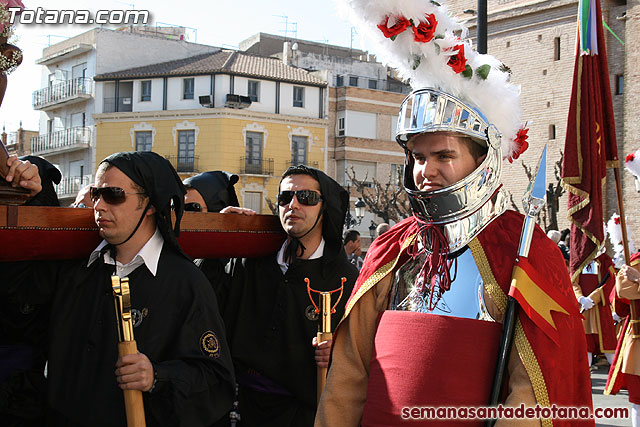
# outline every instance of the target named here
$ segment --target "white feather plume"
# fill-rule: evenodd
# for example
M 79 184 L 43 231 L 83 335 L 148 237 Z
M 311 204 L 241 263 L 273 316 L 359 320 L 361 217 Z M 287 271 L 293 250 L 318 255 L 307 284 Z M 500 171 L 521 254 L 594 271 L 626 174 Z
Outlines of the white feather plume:
M 607 230 L 609 235 L 609 239 L 613 247 L 615 254 L 614 259 L 617 269 L 621 266 L 620 262 L 624 263 L 624 256 L 623 254 L 624 250 L 622 242 L 623 241 L 622 234 L 622 227 L 620 221 L 620 216 L 616 213 L 614 213 L 607 223 Z M 636 248 L 632 239 L 628 221 L 626 223 L 628 243 L 630 253 L 636 253 Z
M 498 59 L 490 55 L 482 55 L 473 50 L 470 40 L 466 40 L 467 30 L 465 26 L 453 18 L 445 6 L 429 0 L 336 0 L 339 12 L 357 28 L 360 35 L 371 41 L 374 45 L 373 52 L 384 63 L 396 69 L 401 77 L 408 80 L 413 89 L 429 87 L 440 89 L 475 105 L 502 134 L 502 152 L 504 157 L 509 157 L 517 147 L 513 140 L 521 126 L 520 87 L 509 83 L 509 73 L 502 69 L 503 65 Z M 409 27 L 393 40 L 386 37 L 378 27 L 389 16 L 389 26 L 394 24 L 397 17 L 405 17 L 417 25 L 421 21 L 425 21 L 425 14 L 433 14 L 437 21 L 434 39 L 426 43 L 415 41 L 413 31 Z M 447 50 L 464 43 L 464 54 L 475 75 L 467 79 L 454 71 L 448 64 L 449 58 L 453 52 Z M 484 65 L 490 65 L 490 70 L 485 81 L 476 74 L 476 69 Z M 420 58 L 417 67 L 416 57 Z
M 627 156 L 627 158 L 625 161 L 625 165 L 626 169 L 630 171 L 636 178 L 640 179 L 640 148 L 633 153 Z

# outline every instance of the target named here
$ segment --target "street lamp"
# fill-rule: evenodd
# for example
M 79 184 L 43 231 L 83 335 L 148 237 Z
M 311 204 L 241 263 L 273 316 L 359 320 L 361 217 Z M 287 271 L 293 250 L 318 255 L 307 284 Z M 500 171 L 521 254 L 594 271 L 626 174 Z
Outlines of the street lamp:
M 358 198 L 358 200 L 354 205 L 356 217 L 358 221 L 359 226 L 365 214 L 366 203 L 361 199 L 363 198 Z
M 371 241 L 373 241 L 374 240 L 376 236 L 376 232 L 377 226 L 374 221 L 371 221 L 371 223 L 369 227 L 368 228 Z
M 345 228 L 349 229 L 350 228 L 360 225 L 365 214 L 366 205 L 362 198 L 358 198 L 358 199 L 354 205 L 355 211 L 355 217 L 351 216 L 350 208 L 348 208 L 345 219 Z M 347 186 L 347 190 L 350 195 L 350 186 Z

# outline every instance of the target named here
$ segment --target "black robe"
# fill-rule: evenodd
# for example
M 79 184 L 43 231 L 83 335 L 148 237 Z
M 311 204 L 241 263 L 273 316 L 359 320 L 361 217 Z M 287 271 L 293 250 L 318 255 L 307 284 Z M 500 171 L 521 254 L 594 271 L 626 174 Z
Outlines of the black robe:
M 323 256 L 313 260 L 294 259 L 285 275 L 276 262 L 277 252 L 261 258 L 247 259 L 235 259 L 226 265 L 226 275 L 218 277 L 219 266 L 202 266 L 215 289 L 226 326 L 239 385 L 239 412 L 241 416 L 240 426 L 307 427 L 313 425 L 317 404 L 317 368 L 312 340 L 317 334 L 319 323 L 318 317 L 312 320 L 313 308 L 304 279 L 309 278 L 312 289 L 328 292 L 340 287 L 342 276 L 347 279 L 341 299 L 332 318 L 332 329 L 337 326 L 358 275 L 357 269 L 348 262 L 342 243 L 342 231 L 349 200 L 346 190 L 323 172 L 312 168 L 306 168 L 311 176 L 318 181 L 323 199 L 322 212 L 322 236 L 325 241 Z M 319 298 L 317 294 L 312 294 L 317 305 Z M 332 298 L 334 304 L 338 297 L 337 293 Z M 230 425 L 228 421 L 217 425 Z
M 129 275 L 133 308 L 139 311 L 141 322 L 133 329 L 138 349 L 153 362 L 157 373 L 156 389 L 151 393 L 143 393 L 147 426 L 208 426 L 227 413 L 232 404 L 234 381 L 231 358 L 215 297 L 205 277 L 190 261 L 164 244 L 155 278 L 143 264 Z M 13 275 L 12 286 L 3 286 L 0 291 L 17 303 L 45 304 L 50 301 L 48 364 L 48 400 L 51 408 L 50 425 L 93 426 L 126 426 L 122 389 L 116 384 L 115 365 L 117 358 L 117 332 L 110 276 L 114 268 L 98 259 L 87 268 L 87 260 L 43 263 L 36 268 L 8 268 Z
M 224 300 L 221 305 L 240 387 L 239 410 L 243 426 L 262 425 L 305 427 L 313 425 L 317 404 L 317 366 L 315 362 L 315 348 L 310 344 L 318 331 L 319 321 L 317 316 L 313 316 L 313 308 L 304 279 L 309 278 L 312 289 L 329 292 L 340 287 L 342 276 L 347 278 L 342 297 L 332 317 L 332 328 L 336 327 L 343 315 L 345 306 L 359 272 L 348 262 L 344 253 L 327 264 L 322 258 L 311 260 L 298 260 L 283 274 L 278 264 L 275 253 L 262 258 L 233 260 L 229 266 L 232 277 L 223 289 L 217 289 Z M 244 383 L 257 373 L 283 388 L 280 393 L 256 393 Z M 339 292 L 332 295 L 333 305 L 337 300 Z M 317 305 L 319 298 L 317 294 L 311 293 Z

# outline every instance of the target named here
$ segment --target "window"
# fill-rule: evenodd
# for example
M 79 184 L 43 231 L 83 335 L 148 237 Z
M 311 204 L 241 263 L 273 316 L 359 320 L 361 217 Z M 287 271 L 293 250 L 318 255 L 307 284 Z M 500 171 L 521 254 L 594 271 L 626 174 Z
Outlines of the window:
M 295 107 L 299 107 L 303 108 L 304 106 L 304 87 L 294 86 L 293 89 L 293 106 Z
M 343 117 L 338 119 L 338 136 L 344 136 L 345 134 L 345 118 Z
M 342 75 L 338 75 L 336 78 L 336 87 L 340 87 L 344 86 L 344 76 Z
M 349 79 L 349 86 L 357 87 L 358 85 L 358 77 L 356 76 L 350 76 Z
M 141 96 L 140 101 L 143 102 L 151 101 L 151 80 L 146 80 L 141 82 Z
M 262 192 L 248 191 L 244 191 L 244 201 L 243 206 L 253 210 L 260 215 L 262 206 Z
M 624 93 L 624 75 L 616 75 L 615 78 L 615 93 L 616 95 L 620 95 Z
M 292 136 L 291 161 L 291 165 L 299 165 L 301 164 L 306 165 L 307 163 L 306 152 L 307 154 L 307 137 L 303 136 Z
M 549 125 L 549 139 L 551 140 L 555 140 L 556 138 L 556 126 L 552 124 L 553 125 Z
M 259 102 L 259 93 L 260 83 L 259 81 L 249 80 L 248 83 L 248 96 L 251 100 L 253 102 Z
M 403 165 L 401 164 L 391 164 L 390 180 L 390 184 L 395 186 L 399 186 L 403 184 Z
M 135 134 L 136 147 L 136 151 L 152 151 L 152 131 L 136 131 Z
M 85 127 L 86 122 L 85 117 L 86 119 L 84 111 L 79 113 L 75 113 L 71 115 L 71 126 L 72 128 L 81 127 Z
M 345 172 L 347 184 L 351 184 L 351 180 L 349 176 L 354 176 L 357 180 L 362 181 L 365 186 L 370 188 L 374 186 L 372 181 L 376 176 L 376 162 L 371 162 L 350 160 L 344 164 L 346 168 Z
M 560 47 L 561 49 L 561 44 L 560 37 L 556 37 L 555 39 L 554 37 L 554 60 L 560 60 L 561 54 Z
M 186 78 L 184 79 L 183 80 L 183 99 L 194 99 L 194 78 Z
M 377 80 L 369 79 L 368 85 L 369 89 L 377 89 Z
M 176 170 L 179 172 L 194 172 L 194 161 L 195 139 L 195 130 L 180 130 L 178 133 L 178 158 L 176 166 Z
M 246 150 L 245 165 L 246 173 L 255 174 L 262 174 L 262 148 L 263 134 L 259 132 L 246 132 Z

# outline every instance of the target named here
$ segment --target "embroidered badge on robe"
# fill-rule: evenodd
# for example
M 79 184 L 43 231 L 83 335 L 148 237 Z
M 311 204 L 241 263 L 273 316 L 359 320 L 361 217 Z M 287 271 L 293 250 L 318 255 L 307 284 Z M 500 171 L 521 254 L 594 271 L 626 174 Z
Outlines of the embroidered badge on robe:
M 131 314 L 134 328 L 138 327 L 142 322 L 144 318 L 146 318 L 148 314 L 148 308 L 143 308 L 142 310 L 134 309 L 131 310 Z
M 313 305 L 309 305 L 306 309 L 305 311 L 305 315 L 309 321 L 317 321 L 319 316 L 317 312 L 316 314 L 315 308 Z
M 200 346 L 203 353 L 207 356 L 215 358 L 219 357 L 220 353 L 220 349 L 219 342 L 216 335 L 213 331 L 207 331 L 201 336 L 200 341 Z

